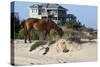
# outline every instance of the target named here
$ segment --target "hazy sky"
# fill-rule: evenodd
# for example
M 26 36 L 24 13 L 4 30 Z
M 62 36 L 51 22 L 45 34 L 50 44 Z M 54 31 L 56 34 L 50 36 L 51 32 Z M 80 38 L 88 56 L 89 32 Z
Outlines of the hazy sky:
M 74 14 L 77 18 L 79 20 L 83 23 L 81 24 L 84 24 L 88 27 L 96 28 L 97 30 L 97 7 L 96 6 L 92 6 L 80 5 L 75 5 L 63 4 L 59 4 L 62 6 L 67 9 L 68 9 L 68 10 L 67 14 L 68 13 Z M 25 19 L 29 17 L 29 9 L 28 11 L 29 7 L 30 6 L 34 4 L 35 3 L 29 2 L 15 2 L 15 5 L 14 6 L 15 10 L 14 11 L 19 13 L 19 18 L 22 19 L 20 20 Z

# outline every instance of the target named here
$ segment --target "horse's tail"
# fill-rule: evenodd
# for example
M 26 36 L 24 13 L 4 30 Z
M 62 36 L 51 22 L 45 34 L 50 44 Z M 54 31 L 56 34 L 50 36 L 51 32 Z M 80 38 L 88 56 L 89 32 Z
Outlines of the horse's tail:
M 23 20 L 21 23 L 21 25 L 24 30 L 24 35 L 26 35 L 27 31 L 26 23 L 25 25 L 26 20 Z
M 27 30 L 25 22 L 27 21 L 25 20 L 24 19 L 21 23 L 21 25 L 24 29 L 24 32 Z
M 21 23 L 22 28 L 23 26 L 24 32 L 24 42 L 27 43 L 27 40 L 26 42 L 27 38 L 27 30 L 26 23 L 25 25 L 26 20 L 23 20 Z

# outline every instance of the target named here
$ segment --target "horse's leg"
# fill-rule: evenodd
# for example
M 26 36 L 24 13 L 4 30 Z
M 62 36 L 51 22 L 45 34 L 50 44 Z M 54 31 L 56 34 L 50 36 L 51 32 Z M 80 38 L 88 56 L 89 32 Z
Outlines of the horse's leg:
M 47 31 L 39 32 L 38 30 L 37 34 L 38 32 L 39 40 L 45 40 L 48 32 Z
M 27 34 L 25 32 L 24 39 L 24 43 L 27 43 Z
M 44 40 L 44 37 L 43 32 L 37 31 L 39 38 L 39 40 Z
M 28 33 L 28 38 L 30 44 L 31 42 L 31 35 L 30 34 L 31 30 L 29 30 Z
M 38 30 L 37 34 L 38 32 L 39 40 L 43 40 L 43 32 L 39 32 Z
M 24 43 L 27 43 L 27 30 L 24 26 Z
M 45 31 L 44 34 L 43 39 L 45 40 L 47 36 L 48 32 L 49 31 Z

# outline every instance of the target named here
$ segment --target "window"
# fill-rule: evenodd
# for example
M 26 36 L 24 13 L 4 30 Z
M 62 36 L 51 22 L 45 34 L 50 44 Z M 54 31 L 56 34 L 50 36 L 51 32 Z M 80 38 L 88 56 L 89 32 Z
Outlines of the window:
M 38 14 L 41 15 L 41 10 L 40 8 Z
M 36 8 L 35 13 L 37 13 L 37 9 Z
M 37 13 L 39 11 L 36 9 L 32 9 L 32 13 Z
M 32 9 L 32 13 L 34 13 L 34 9 Z
M 42 9 L 41 12 L 42 14 L 46 14 L 46 10 L 44 9 Z

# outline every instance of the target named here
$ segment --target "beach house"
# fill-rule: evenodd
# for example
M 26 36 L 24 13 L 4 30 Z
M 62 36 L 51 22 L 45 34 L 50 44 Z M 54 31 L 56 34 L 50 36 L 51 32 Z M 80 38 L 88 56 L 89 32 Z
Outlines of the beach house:
M 40 19 L 45 16 L 51 19 L 57 24 L 63 24 L 66 20 L 67 13 L 67 9 L 58 4 L 53 4 L 46 3 L 42 4 L 34 4 L 29 7 L 29 17 L 35 18 L 39 18 Z

